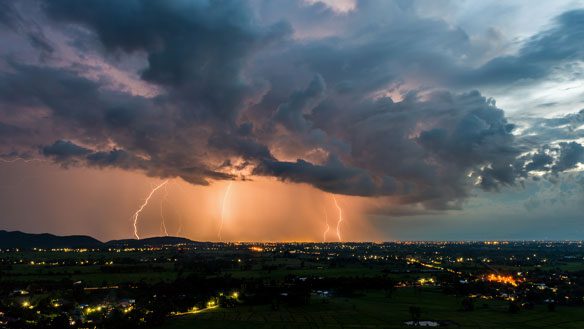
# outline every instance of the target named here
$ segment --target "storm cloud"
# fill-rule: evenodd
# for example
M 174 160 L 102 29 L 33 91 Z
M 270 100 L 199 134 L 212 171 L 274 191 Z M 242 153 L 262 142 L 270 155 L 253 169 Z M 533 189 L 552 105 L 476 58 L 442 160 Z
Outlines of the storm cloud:
M 462 28 L 420 13 L 399 1 L 362 1 L 351 11 L 341 14 L 320 3 L 282 2 L 285 13 L 265 2 L 215 1 L 165 1 L 31 0 L 20 6 L 0 5 L 8 9 L 0 17 L 5 34 L 19 42 L 0 56 L 0 154 L 36 154 L 67 167 L 119 168 L 164 178 L 179 177 L 193 184 L 207 185 L 216 180 L 251 179 L 255 176 L 273 177 L 283 181 L 308 184 L 329 193 L 386 198 L 395 203 L 432 210 L 457 209 L 478 189 L 493 191 L 531 179 L 535 172 L 557 175 L 575 169 L 584 161 L 582 112 L 559 118 L 531 118 L 522 129 L 481 88 L 488 85 L 508 86 L 520 81 L 542 79 L 583 59 L 583 10 L 572 10 L 557 16 L 548 26 L 522 42 L 515 54 L 495 54 L 484 60 L 485 47 Z M 39 55 L 19 61 L 12 55 L 20 49 L 35 49 Z M 321 20 L 299 23 L 296 11 Z M 46 22 L 46 32 L 35 23 L 32 30 L 21 27 L 36 21 Z M 107 67 L 96 75 L 90 67 Z M 141 87 L 156 91 L 144 96 Z M 311 28 L 322 34 L 306 36 Z M 72 60 L 77 57 L 87 59 L 87 63 Z M 569 79 L 580 79 L 572 70 Z

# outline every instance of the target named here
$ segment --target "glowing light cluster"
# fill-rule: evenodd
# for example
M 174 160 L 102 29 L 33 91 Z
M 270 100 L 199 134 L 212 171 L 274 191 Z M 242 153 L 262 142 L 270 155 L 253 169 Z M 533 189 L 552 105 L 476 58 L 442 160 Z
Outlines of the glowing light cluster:
M 518 286 L 517 280 L 511 276 L 500 275 L 496 274 L 489 274 L 486 278 L 486 280 L 490 282 L 494 282 L 511 285 L 515 287 Z
M 435 279 L 433 278 L 421 278 L 417 280 L 417 283 L 420 285 L 432 285 L 436 283 Z

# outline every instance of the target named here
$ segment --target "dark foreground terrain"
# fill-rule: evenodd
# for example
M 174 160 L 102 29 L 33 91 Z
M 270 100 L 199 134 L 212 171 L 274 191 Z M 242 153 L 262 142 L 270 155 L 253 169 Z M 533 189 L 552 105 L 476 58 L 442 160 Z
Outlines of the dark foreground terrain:
M 119 241 L 114 244 L 100 244 L 95 248 L 11 248 L 0 251 L 0 327 L 17 328 L 255 328 L 405 328 L 420 325 L 460 328 L 584 328 L 584 244 L 580 242 L 477 242 L 353 243 L 220 244 L 161 238 L 147 241 Z

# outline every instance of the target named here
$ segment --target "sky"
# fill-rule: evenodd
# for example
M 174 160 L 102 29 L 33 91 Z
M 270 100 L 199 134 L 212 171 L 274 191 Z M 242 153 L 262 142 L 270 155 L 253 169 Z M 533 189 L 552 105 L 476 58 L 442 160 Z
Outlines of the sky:
M 583 239 L 584 231 L 584 1 L 458 1 L 259 0 L 235 1 L 0 0 L 0 229 L 64 235 L 87 234 L 102 240 L 170 235 L 205 241 L 326 241 Z

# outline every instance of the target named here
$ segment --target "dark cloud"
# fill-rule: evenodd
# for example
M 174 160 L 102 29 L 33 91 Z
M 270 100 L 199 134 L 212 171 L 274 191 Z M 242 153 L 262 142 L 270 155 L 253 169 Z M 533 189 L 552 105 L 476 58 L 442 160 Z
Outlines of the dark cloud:
M 41 148 L 41 152 L 44 156 L 52 158 L 55 162 L 65 167 L 74 166 L 84 166 L 100 168 L 119 168 L 127 170 L 141 170 L 149 175 L 167 178 L 179 177 L 190 183 L 200 185 L 209 185 L 208 179 L 223 180 L 235 178 L 232 175 L 212 170 L 202 167 L 190 166 L 192 167 L 173 168 L 139 157 L 131 153 L 121 149 L 114 149 L 107 151 L 101 151 L 89 149 L 78 145 L 70 141 L 63 140 L 59 140 L 51 144 Z
M 564 172 L 577 167 L 579 163 L 584 163 L 584 146 L 577 142 L 571 141 L 573 142 L 560 142 L 556 144 L 546 144 L 542 146 L 536 151 L 524 156 L 520 159 L 525 164 L 524 168 L 526 172 L 538 171 L 544 173 L 557 175 L 559 173 Z
M 4 138 L 8 139 L 12 138 L 16 138 L 25 133 L 27 131 L 17 126 L 0 122 L 0 138 Z
M 139 160 L 127 152 L 117 149 L 109 151 L 104 151 L 94 152 L 86 156 L 86 160 L 88 164 L 92 166 L 105 167 L 117 167 L 125 169 L 136 169 L 138 166 Z
M 521 57 L 528 60 L 540 63 L 554 63 L 559 60 L 581 60 L 584 56 L 584 46 L 579 42 L 584 36 L 584 9 L 579 9 L 566 12 L 558 16 L 555 20 L 556 26 L 543 32 L 537 34 L 529 39 L 527 43 L 522 48 L 520 52 Z
M 50 157 L 54 157 L 58 162 L 67 161 L 70 159 L 89 154 L 91 150 L 77 145 L 69 141 L 59 140 L 51 145 L 43 147 L 42 150 L 43 155 Z
M 360 2 L 355 10 L 340 16 L 322 4 L 282 3 L 291 12 L 306 12 L 323 22 L 303 21 L 269 3 L 229 1 L 103 1 L 49 0 L 38 2 L 51 29 L 63 39 L 72 38 L 68 45 L 78 52 L 124 72 L 104 72 L 97 76 L 88 73 L 88 65 L 65 65 L 66 54 L 55 63 L 26 63 L 5 57 L 0 72 L 0 134 L 2 155 L 41 147 L 41 154 L 64 166 L 79 165 L 101 168 L 115 167 L 159 177 L 180 177 L 194 184 L 208 184 L 212 180 L 241 178 L 244 173 L 273 177 L 285 181 L 310 184 L 330 193 L 365 196 L 385 196 L 398 206 L 413 206 L 416 211 L 460 208 L 475 189 L 496 190 L 522 182 L 537 170 L 556 174 L 575 168 L 582 159 L 582 146 L 574 141 L 582 137 L 582 112 L 559 119 L 532 119 L 520 134 L 495 102 L 477 91 L 463 92 L 487 84 L 501 84 L 547 76 L 554 65 L 582 59 L 582 10 L 559 15 L 553 26 L 525 41 L 517 55 L 494 58 L 483 65 L 474 65 L 481 51 L 465 31 L 442 20 L 418 16 L 411 6 L 396 1 Z M 148 97 L 111 87 L 124 73 L 159 91 Z M 33 20 L 11 5 L 0 2 L 8 10 L 0 18 L 10 29 L 33 43 L 19 21 Z M 297 37 L 321 27 L 325 36 Z M 342 27 L 346 19 L 352 28 Z
M 389 195 L 397 191 L 397 182 L 391 177 L 382 177 L 378 179 L 373 178 L 367 170 L 345 166 L 337 159 L 332 156 L 324 165 L 316 165 L 300 159 L 295 162 L 289 162 L 266 160 L 254 169 L 254 174 L 274 176 L 282 180 L 300 183 L 308 183 L 327 192 L 353 195 L 366 196 Z
M 511 83 L 523 80 L 538 80 L 548 75 L 555 69 L 562 64 L 584 59 L 584 45 L 580 41 L 584 36 L 584 9 L 579 9 L 563 13 L 554 20 L 554 26 L 529 38 L 522 46 L 517 55 L 494 58 L 476 70 L 466 72 L 461 74 L 460 83 L 478 85 Z
M 311 104 L 314 105 L 316 101 L 323 97 L 326 87 L 324 80 L 320 75 L 316 75 L 313 79 L 308 87 L 304 90 L 294 92 L 290 97 L 289 101 L 278 106 L 274 114 L 274 121 L 282 125 L 292 131 L 304 132 L 310 128 L 309 122 L 305 119 L 304 115 L 312 109 L 308 108 Z
M 250 160 L 254 159 L 258 160 L 265 159 L 273 159 L 273 157 L 269 150 L 266 146 L 259 143 L 253 139 L 248 137 L 228 134 L 219 133 L 209 137 L 209 146 L 222 151 L 231 153 L 231 155 L 240 156 L 246 159 Z
M 576 167 L 576 165 L 580 163 L 584 163 L 584 147 L 580 144 L 575 142 L 571 142 L 567 143 L 563 142 L 559 144 L 559 156 L 557 161 L 551 169 L 555 172 L 561 172 Z
M 252 54 L 266 45 L 287 36 L 291 29 L 284 22 L 262 27 L 255 19 L 252 12 L 245 2 L 229 1 L 200 2 L 194 1 L 134 1 L 121 3 L 115 0 L 78 2 L 69 0 L 45 1 L 46 11 L 56 20 L 81 24 L 91 28 L 108 51 L 120 50 L 127 53 L 142 51 L 147 53 L 148 65 L 141 74 L 143 79 L 167 87 L 189 100 L 189 111 L 203 112 L 227 120 L 232 120 L 243 104 L 246 97 L 255 92 L 255 81 L 243 75 L 243 70 Z
M 550 167 L 554 160 L 552 156 L 548 154 L 544 151 L 540 151 L 531 156 L 531 161 L 526 164 L 525 169 L 528 171 L 548 171 L 552 168 Z
M 0 1 L 0 23 L 16 33 L 20 33 L 25 36 L 30 44 L 35 48 L 39 50 L 43 55 L 51 53 L 54 51 L 54 47 L 45 35 L 42 29 L 37 22 L 31 19 L 24 19 L 17 8 L 18 3 L 11 1 Z M 25 6 L 29 3 L 20 4 Z M 33 9 L 29 7 L 28 10 Z
M 126 169 L 139 169 L 141 161 L 130 154 L 122 150 L 116 149 L 108 151 L 97 151 L 80 146 L 70 141 L 64 140 L 59 140 L 51 144 L 41 148 L 41 152 L 44 156 L 52 158 L 58 163 L 66 167 L 72 165 L 84 165 L 101 168 L 108 167 L 116 167 Z
M 584 129 L 579 128 L 584 125 L 584 109 L 576 113 L 570 114 L 563 116 L 551 118 L 528 118 L 524 119 L 525 130 L 519 138 L 519 143 L 533 150 L 539 150 L 539 158 L 545 154 L 549 155 L 557 150 L 550 149 L 550 145 L 557 141 L 577 141 L 584 137 Z M 527 166 L 529 169 L 543 159 L 534 159 L 535 164 Z M 533 170 L 538 170 L 534 168 Z
M 522 150 L 516 143 L 512 133 L 514 126 L 508 122 L 502 110 L 498 109 L 492 100 L 483 97 L 480 93 L 454 94 L 446 92 L 439 92 L 422 97 L 412 94 L 401 102 L 394 102 L 389 98 L 351 102 L 336 102 L 331 99 L 322 102 L 304 117 L 308 125 L 326 133 L 327 137 L 340 140 L 351 146 L 348 152 L 339 152 L 339 160 L 319 165 L 305 161 L 287 162 L 264 161 L 256 170 L 256 174 L 272 175 L 290 181 L 311 183 L 324 190 L 331 192 L 358 195 L 380 195 L 391 196 L 403 203 L 421 203 L 430 208 L 456 208 L 460 206 L 459 201 L 469 196 L 478 179 L 484 189 L 496 189 L 501 185 L 513 185 L 523 174 L 521 164 L 516 161 Z M 324 142 L 321 146 L 329 149 Z

